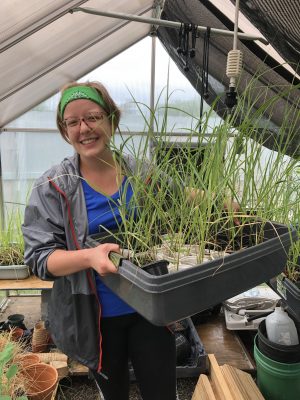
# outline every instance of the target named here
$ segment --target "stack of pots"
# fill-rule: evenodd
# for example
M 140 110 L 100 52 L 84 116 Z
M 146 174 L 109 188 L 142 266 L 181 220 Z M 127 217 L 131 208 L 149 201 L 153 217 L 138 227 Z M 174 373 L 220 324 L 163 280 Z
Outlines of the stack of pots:
M 32 352 L 44 352 L 47 350 L 49 338 L 48 332 L 46 328 L 45 327 L 44 321 L 40 321 L 35 324 L 32 336 Z
M 24 387 L 26 393 L 26 397 L 30 400 L 52 400 L 54 397 L 57 389 L 58 381 L 58 373 L 55 367 L 41 362 L 39 355 L 31 353 L 22 353 L 24 354 L 19 354 L 15 357 L 14 361 L 20 370 Z
M 268 338 L 265 319 L 259 325 L 257 334 L 254 343 L 254 357 L 256 362 L 257 374 L 257 383 L 264 397 L 269 400 L 300 400 L 300 344 L 290 345 L 280 344 L 269 340 Z M 298 326 L 298 338 L 300 331 Z

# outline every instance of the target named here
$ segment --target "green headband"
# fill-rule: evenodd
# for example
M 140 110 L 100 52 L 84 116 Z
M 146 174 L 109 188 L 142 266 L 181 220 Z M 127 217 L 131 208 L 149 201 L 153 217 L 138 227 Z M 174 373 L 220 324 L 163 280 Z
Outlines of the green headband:
M 67 105 L 71 102 L 75 100 L 81 99 L 85 99 L 90 100 L 96 103 L 102 107 L 102 108 L 107 109 L 107 106 L 103 99 L 99 93 L 94 87 L 86 86 L 76 86 L 68 88 L 62 93 L 60 103 L 60 113 L 62 118 Z

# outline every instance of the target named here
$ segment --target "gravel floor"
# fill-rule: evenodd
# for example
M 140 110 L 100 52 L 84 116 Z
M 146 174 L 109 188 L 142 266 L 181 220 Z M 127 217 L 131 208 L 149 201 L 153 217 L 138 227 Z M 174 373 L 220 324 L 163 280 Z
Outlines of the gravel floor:
M 99 395 L 97 389 L 93 381 L 88 379 L 87 377 L 78 377 L 72 379 L 66 378 L 61 382 L 57 392 L 56 400 L 99 400 Z M 178 379 L 177 384 L 178 400 L 191 400 L 195 387 L 198 378 L 185 378 L 183 379 Z M 135 383 L 131 383 L 129 400 L 142 400 L 137 386 Z

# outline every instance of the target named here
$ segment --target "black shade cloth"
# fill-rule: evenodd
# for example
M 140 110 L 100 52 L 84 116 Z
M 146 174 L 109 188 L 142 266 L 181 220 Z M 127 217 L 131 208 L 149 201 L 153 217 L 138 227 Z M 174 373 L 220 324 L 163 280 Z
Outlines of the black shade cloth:
M 299 74 L 300 70 L 300 4 L 299 0 L 248 0 L 246 1 L 240 1 L 240 9 L 242 12 L 249 20 L 266 38 L 284 59 L 293 65 Z M 231 0 L 234 5 L 235 1 Z
M 259 138 L 264 140 L 264 146 L 276 150 L 279 142 L 284 153 L 296 157 L 300 157 L 300 143 L 299 138 L 300 128 L 299 81 L 294 74 L 281 65 L 253 41 L 238 40 L 238 48 L 243 51 L 243 70 L 237 86 L 238 95 L 242 95 L 246 89 L 253 76 L 257 77 L 251 87 L 250 99 L 253 112 L 272 98 L 278 97 L 266 111 L 258 123 L 256 130 L 251 130 L 251 137 L 255 139 Z M 300 5 L 298 0 L 285 1 L 281 0 L 251 0 L 239 2 L 243 4 L 241 8 L 254 25 L 262 32 L 273 46 L 299 73 L 299 68 L 295 65 L 299 60 L 300 39 L 299 41 L 300 24 L 299 11 Z M 166 0 L 161 17 L 163 19 L 233 31 L 235 24 L 228 18 L 208 0 Z M 227 54 L 233 48 L 233 37 L 211 35 L 209 49 L 208 86 L 209 97 L 206 101 L 211 104 L 219 97 L 216 107 L 216 111 L 221 117 L 225 116 L 228 110 L 225 104 L 225 99 L 229 86 L 229 79 L 226 75 Z M 179 30 L 171 28 L 159 27 L 157 33 L 159 38 L 171 57 L 196 90 L 201 93 L 203 53 L 203 33 L 196 41 L 196 57 L 188 59 L 188 71 L 185 70 L 185 57 L 177 52 L 179 41 Z M 285 145 L 292 128 L 294 136 Z

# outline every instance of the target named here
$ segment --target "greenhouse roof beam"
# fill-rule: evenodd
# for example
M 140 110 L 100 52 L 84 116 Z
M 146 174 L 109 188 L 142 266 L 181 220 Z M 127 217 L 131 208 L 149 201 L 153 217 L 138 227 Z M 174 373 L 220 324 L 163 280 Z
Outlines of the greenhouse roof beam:
M 182 23 L 180 22 L 165 20 L 154 18 L 146 18 L 141 16 L 123 13 L 118 13 L 98 10 L 90 8 L 84 7 L 76 7 L 69 11 L 72 12 L 82 12 L 94 15 L 96 15 L 127 20 L 132 21 L 167 27 L 178 29 L 182 26 Z M 268 44 L 268 42 L 265 38 L 260 35 L 252 35 L 238 32 L 237 35 L 239 39 L 248 40 L 258 40 L 265 44 Z M 227 30 L 212 28 L 210 29 L 211 35 L 234 36 L 234 32 Z M 205 32 L 208 28 L 204 26 L 197 26 L 198 32 Z

